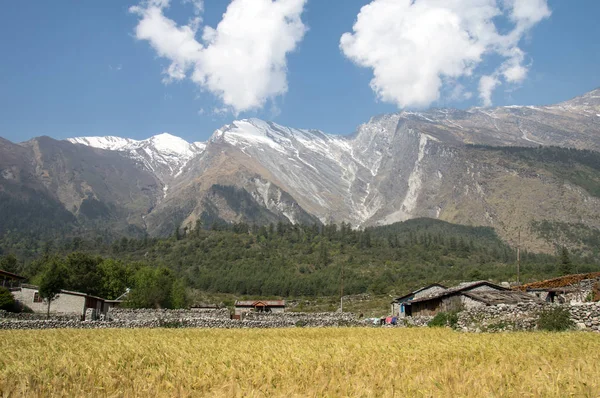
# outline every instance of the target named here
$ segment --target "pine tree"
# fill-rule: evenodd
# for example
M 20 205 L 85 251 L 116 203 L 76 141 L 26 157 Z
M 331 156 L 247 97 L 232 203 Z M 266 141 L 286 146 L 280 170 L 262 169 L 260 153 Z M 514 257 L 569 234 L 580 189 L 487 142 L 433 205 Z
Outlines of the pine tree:
M 559 270 L 561 275 L 568 275 L 573 273 L 573 266 L 571 261 L 569 255 L 568 249 L 565 247 L 563 247 L 561 253 L 560 259 Z

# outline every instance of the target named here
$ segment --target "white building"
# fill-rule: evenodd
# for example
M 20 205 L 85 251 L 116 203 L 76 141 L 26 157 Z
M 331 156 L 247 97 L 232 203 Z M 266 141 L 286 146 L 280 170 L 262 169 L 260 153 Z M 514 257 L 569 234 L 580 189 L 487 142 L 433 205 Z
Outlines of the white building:
M 117 300 L 106 300 L 102 298 L 68 290 L 62 290 L 60 294 L 50 303 L 50 314 L 76 315 L 80 315 L 84 320 L 87 309 L 94 309 L 97 314 L 108 312 L 109 308 L 117 305 L 121 302 Z M 13 289 L 12 293 L 16 301 L 28 307 L 37 313 L 46 313 L 48 308 L 48 302 L 40 297 L 38 286 L 23 284 L 17 289 Z

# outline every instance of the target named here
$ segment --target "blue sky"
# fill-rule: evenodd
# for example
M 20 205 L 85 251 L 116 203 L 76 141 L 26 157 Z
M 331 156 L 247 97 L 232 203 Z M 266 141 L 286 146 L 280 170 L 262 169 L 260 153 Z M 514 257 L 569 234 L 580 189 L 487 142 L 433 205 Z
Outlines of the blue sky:
M 538 2 L 541 8 L 516 20 L 509 10 L 493 19 L 498 32 L 505 34 L 521 26 L 516 42 L 504 43 L 499 50 L 491 45 L 480 57 L 472 54 L 477 45 L 443 53 L 444 46 L 461 46 L 461 31 L 446 33 L 444 16 L 462 16 L 463 8 L 437 13 L 436 0 L 416 0 L 425 4 L 421 10 L 406 4 L 386 10 L 391 0 L 379 0 L 370 14 L 360 9 L 372 1 L 368 0 L 321 1 L 317 0 L 286 0 L 290 6 L 279 11 L 283 28 L 248 35 L 248 40 L 258 40 L 260 52 L 242 55 L 242 66 L 228 70 L 220 52 L 230 52 L 235 43 L 225 37 L 226 29 L 218 30 L 209 57 L 183 53 L 170 42 L 161 41 L 164 32 L 151 25 L 144 33 L 137 29 L 153 7 L 160 18 L 174 22 L 176 28 L 193 26 L 199 45 L 210 47 L 201 39 L 205 25 L 216 28 L 231 2 L 227 0 L 205 0 L 201 13 L 190 1 L 172 0 L 167 8 L 162 0 L 144 3 L 115 0 L 97 1 L 63 1 L 11 2 L 0 14 L 0 110 L 0 136 L 16 142 L 45 134 L 60 139 L 74 136 L 113 135 L 142 139 L 165 131 L 192 141 L 206 140 L 215 129 L 237 118 L 256 117 L 299 128 L 317 128 L 330 133 L 347 134 L 376 114 L 394 112 L 401 108 L 452 107 L 465 108 L 482 104 L 482 77 L 493 83 L 490 100 L 494 105 L 555 103 L 600 87 L 600 23 L 600 2 L 593 0 L 547 0 L 551 15 L 544 10 L 546 0 L 510 0 Z M 428 45 L 412 55 L 414 43 L 394 42 L 414 22 L 430 35 Z M 273 56 L 277 74 L 252 71 L 258 53 Z M 257 94 L 242 102 L 240 89 L 230 84 L 245 80 Z M 259 13 L 248 20 L 230 21 L 244 34 L 252 24 L 261 24 Z M 242 18 L 253 13 L 249 0 L 236 0 Z M 184 66 L 184 77 L 164 73 L 173 62 Z M 414 75 L 418 86 L 397 77 Z M 349 32 L 345 47 L 340 49 L 340 37 Z M 360 29 L 352 30 L 359 14 L 363 23 Z M 441 76 L 442 86 L 435 90 L 436 75 Z M 429 47 L 441 42 L 441 48 L 432 53 Z M 479 20 L 464 20 L 465 26 L 473 26 Z M 381 77 L 372 84 L 375 69 Z M 381 57 L 377 50 L 396 55 Z M 130 11 L 131 6 L 138 6 L 138 13 Z M 274 48 L 262 48 L 272 41 Z M 284 25 L 295 19 L 296 26 Z M 481 3 L 495 0 L 468 0 Z M 423 76 L 424 65 L 431 69 Z M 203 77 L 193 79 L 194 71 Z M 430 100 L 437 93 L 440 99 Z

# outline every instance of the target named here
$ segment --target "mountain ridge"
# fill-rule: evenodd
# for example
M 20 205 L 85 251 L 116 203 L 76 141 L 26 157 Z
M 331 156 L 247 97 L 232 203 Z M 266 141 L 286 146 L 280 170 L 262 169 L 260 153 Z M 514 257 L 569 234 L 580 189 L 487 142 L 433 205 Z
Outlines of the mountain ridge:
M 356 227 L 384 225 L 413 218 L 426 217 L 462 224 L 494 227 L 505 240 L 511 240 L 517 229 L 533 231 L 532 225 L 547 220 L 557 223 L 579 223 L 588 228 L 600 228 L 596 159 L 583 163 L 567 151 L 534 152 L 541 146 L 600 150 L 600 90 L 595 90 L 556 105 L 458 109 L 433 109 L 421 112 L 407 111 L 375 116 L 347 136 L 333 135 L 314 129 L 297 129 L 254 118 L 237 120 L 216 130 L 206 142 L 191 143 L 167 133 L 140 140 L 111 137 L 78 137 L 59 142 L 51 139 L 44 150 L 33 151 L 34 145 L 23 143 L 19 145 L 30 150 L 19 166 L 0 164 L 0 182 L 27 169 L 28 156 L 35 163 L 49 151 L 54 156 L 79 159 L 78 151 L 93 149 L 96 173 L 82 164 L 73 178 L 65 167 L 44 174 L 43 168 L 31 173 L 34 179 L 48 180 L 70 199 L 60 199 L 76 216 L 86 195 L 113 203 L 126 203 L 137 212 L 136 225 L 153 235 L 167 235 L 176 227 L 192 228 L 199 222 L 264 222 L 270 221 L 333 223 L 348 223 Z M 114 181 L 131 195 L 129 200 L 118 192 L 104 197 L 98 193 L 109 192 L 95 174 L 107 177 L 109 172 L 136 177 L 129 182 Z M 529 247 L 548 251 L 552 246 L 532 232 Z M 529 155 L 523 156 L 502 152 L 499 148 L 524 147 Z M 152 189 L 139 182 L 153 177 Z M 110 163 L 116 163 L 128 170 L 116 170 Z M 83 185 L 87 188 L 72 186 L 74 179 Z M 123 162 L 113 160 L 121 157 L 129 160 Z

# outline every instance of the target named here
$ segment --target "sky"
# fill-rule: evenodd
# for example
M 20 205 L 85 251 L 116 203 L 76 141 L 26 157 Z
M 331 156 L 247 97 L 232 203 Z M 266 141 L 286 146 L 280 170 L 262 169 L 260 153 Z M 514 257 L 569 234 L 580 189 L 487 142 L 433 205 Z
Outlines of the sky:
M 162 0 L 41 1 L 15 1 L 5 4 L 0 15 L 0 136 L 17 143 L 43 134 L 59 139 L 77 136 L 116 136 L 143 139 L 166 131 L 190 141 L 206 141 L 214 130 L 237 119 L 255 117 L 292 127 L 316 129 L 335 134 L 349 134 L 376 114 L 441 107 L 468 108 L 474 106 L 537 105 L 556 103 L 600 87 L 600 23 L 600 2 L 596 0 L 349 0 Z

